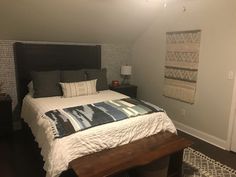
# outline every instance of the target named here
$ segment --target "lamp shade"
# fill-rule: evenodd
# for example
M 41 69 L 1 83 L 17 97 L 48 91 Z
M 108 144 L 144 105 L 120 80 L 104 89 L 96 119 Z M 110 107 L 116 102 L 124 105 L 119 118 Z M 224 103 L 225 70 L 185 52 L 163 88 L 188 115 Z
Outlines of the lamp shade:
M 132 73 L 132 67 L 128 65 L 124 65 L 122 66 L 121 67 L 121 75 L 131 75 Z

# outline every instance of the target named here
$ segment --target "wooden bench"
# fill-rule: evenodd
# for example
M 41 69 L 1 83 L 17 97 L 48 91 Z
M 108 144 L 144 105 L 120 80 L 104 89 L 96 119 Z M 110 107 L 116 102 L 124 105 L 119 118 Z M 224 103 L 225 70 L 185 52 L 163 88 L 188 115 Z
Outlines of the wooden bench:
M 78 177 L 98 177 L 111 176 L 120 172 L 125 171 L 131 169 L 135 167 L 143 166 L 154 162 L 165 157 L 169 157 L 168 170 L 168 176 L 181 176 L 182 170 L 182 163 L 183 149 L 191 145 L 191 141 L 185 139 L 174 134 L 165 132 L 132 142 L 128 144 L 111 149 L 104 150 L 100 152 L 95 153 L 85 156 L 81 157 L 70 162 L 69 166 L 74 170 Z

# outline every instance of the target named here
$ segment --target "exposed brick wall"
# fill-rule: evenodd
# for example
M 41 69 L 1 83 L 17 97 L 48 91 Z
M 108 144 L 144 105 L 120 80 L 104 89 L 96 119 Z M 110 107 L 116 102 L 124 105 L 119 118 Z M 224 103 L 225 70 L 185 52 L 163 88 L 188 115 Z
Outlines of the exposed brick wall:
M 14 58 L 12 41 L 0 41 L 0 82 L 4 82 L 3 83 L 2 89 L 1 87 L 2 92 L 10 94 L 13 100 L 13 107 L 15 107 L 16 103 L 16 96 L 17 98 L 16 90 L 15 71 Z

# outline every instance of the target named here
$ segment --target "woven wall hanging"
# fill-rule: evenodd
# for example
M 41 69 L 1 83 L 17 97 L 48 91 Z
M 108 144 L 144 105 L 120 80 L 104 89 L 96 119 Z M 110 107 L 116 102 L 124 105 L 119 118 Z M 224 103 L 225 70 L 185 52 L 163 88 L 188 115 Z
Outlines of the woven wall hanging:
M 191 31 L 167 32 L 166 35 L 167 47 L 166 51 L 165 74 L 164 92 L 164 96 L 168 97 L 189 103 L 193 104 L 196 91 L 197 76 L 198 72 L 199 54 L 201 34 L 201 30 L 193 30 Z

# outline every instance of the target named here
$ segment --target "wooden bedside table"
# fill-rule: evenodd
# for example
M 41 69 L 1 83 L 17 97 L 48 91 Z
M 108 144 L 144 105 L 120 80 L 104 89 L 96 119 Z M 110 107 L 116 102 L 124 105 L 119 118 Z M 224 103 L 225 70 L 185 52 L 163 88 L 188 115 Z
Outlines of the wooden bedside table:
M 123 94 L 124 94 L 130 97 L 136 98 L 137 96 L 137 86 L 133 85 L 122 85 L 114 87 L 111 85 L 110 84 L 109 89 Z
M 13 128 L 12 123 L 13 125 L 12 118 L 12 101 L 9 95 L 0 95 L 0 136 L 5 135 L 12 132 L 12 126 Z

